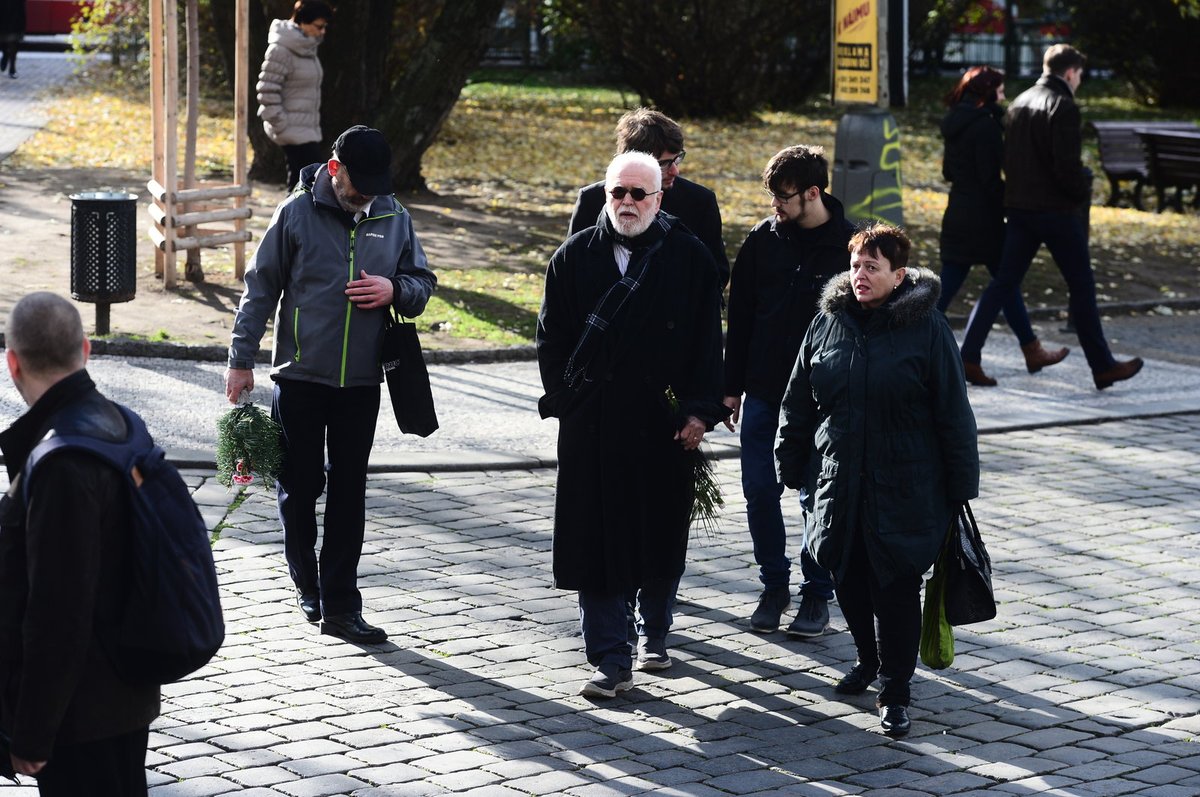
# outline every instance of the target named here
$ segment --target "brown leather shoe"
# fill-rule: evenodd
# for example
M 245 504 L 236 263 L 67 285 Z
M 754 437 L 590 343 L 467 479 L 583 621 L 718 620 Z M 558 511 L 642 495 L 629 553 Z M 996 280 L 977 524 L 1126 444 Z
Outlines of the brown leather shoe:
M 1059 363 L 1069 354 L 1070 350 L 1066 347 L 1048 350 L 1044 348 L 1040 340 L 1035 338 L 1032 342 L 1021 346 L 1028 372 L 1037 373 L 1043 368 Z
M 1136 357 L 1130 360 L 1118 363 L 1111 368 L 1103 371 L 1093 371 L 1094 382 L 1097 389 L 1102 390 L 1111 386 L 1117 382 L 1129 379 L 1136 375 L 1142 368 L 1144 364 L 1142 359 Z
M 998 384 L 996 380 L 986 375 L 979 363 L 970 363 L 964 361 L 963 365 L 966 382 L 973 385 L 980 386 L 995 386 Z

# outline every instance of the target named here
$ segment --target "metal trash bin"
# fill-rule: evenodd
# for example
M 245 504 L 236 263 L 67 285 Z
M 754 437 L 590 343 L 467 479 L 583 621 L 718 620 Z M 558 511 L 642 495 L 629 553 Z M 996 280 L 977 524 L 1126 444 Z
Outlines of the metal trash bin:
M 87 192 L 72 195 L 70 291 L 74 300 L 96 304 L 96 335 L 104 335 L 109 333 L 109 304 L 134 300 L 136 290 L 136 194 L 122 192 Z
M 839 122 L 836 133 L 831 194 L 843 203 L 847 219 L 855 223 L 879 219 L 897 225 L 903 225 L 902 188 L 900 173 L 901 152 L 898 126 L 894 118 L 886 109 L 871 107 L 856 107 L 847 111 Z

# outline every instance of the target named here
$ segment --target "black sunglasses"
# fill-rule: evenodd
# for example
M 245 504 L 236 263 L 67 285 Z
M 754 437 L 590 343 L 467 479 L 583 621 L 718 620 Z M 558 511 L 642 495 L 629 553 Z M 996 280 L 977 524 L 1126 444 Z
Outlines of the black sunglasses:
M 615 186 L 608 191 L 614 199 L 620 201 L 624 199 L 627 194 L 636 202 L 640 202 L 648 196 L 660 193 L 660 191 L 656 191 L 648 192 L 641 188 L 628 188 L 621 186 Z

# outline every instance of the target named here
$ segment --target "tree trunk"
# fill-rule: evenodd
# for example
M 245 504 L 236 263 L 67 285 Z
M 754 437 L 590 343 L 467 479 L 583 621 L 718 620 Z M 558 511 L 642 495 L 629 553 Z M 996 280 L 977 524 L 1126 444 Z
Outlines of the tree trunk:
M 394 155 L 392 170 L 396 190 L 424 190 L 426 186 L 421 171 L 421 158 L 432 143 L 452 110 L 470 73 L 478 64 L 486 49 L 504 0 L 477 0 L 472 3 L 449 2 L 435 23 L 427 42 L 408 64 L 403 74 L 393 81 L 389 93 L 389 101 L 380 114 L 379 127 L 393 143 Z M 405 142 L 407 146 L 398 148 L 395 142 Z
M 419 163 L 457 101 L 463 85 L 484 54 L 504 0 L 357 0 L 339 5 L 318 54 L 324 69 L 321 116 L 324 147 L 330 146 L 339 133 L 357 123 L 379 128 L 393 145 L 393 183 L 396 190 L 425 189 Z M 282 153 L 263 133 L 254 100 L 257 69 L 251 68 L 248 134 L 255 153 L 249 175 L 255 179 L 281 182 L 286 166 Z M 269 18 L 289 16 L 291 4 L 288 0 L 262 0 L 252 4 L 250 24 L 250 64 L 261 64 L 266 48 Z M 231 75 L 234 21 L 227 12 L 222 19 L 216 5 L 231 6 L 231 0 L 213 0 L 215 29 Z

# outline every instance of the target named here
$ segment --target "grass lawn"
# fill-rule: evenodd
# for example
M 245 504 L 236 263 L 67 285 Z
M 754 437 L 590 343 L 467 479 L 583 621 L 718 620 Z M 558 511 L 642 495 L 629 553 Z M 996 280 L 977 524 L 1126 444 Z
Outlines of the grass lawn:
M 600 178 L 614 147 L 612 130 L 619 115 L 637 103 L 637 96 L 619 88 L 579 84 L 552 73 L 479 73 L 467 86 L 422 166 L 433 195 L 400 197 L 407 204 L 458 204 L 497 221 L 498 233 L 470 257 L 436 263 L 441 286 L 421 323 L 445 323 L 450 335 L 501 345 L 531 340 L 545 262 L 561 242 L 577 188 Z M 747 230 L 771 211 L 758 181 L 763 165 L 779 148 L 798 143 L 825 145 L 831 159 L 840 111 L 820 100 L 797 109 L 761 112 L 749 121 L 680 120 L 687 136 L 684 175 L 715 190 L 720 201 L 731 263 Z M 1100 301 L 1194 296 L 1200 283 L 1200 266 L 1193 254 L 1200 248 L 1200 214 L 1147 213 L 1103 206 L 1108 190 L 1095 153 L 1095 139 L 1085 139 L 1085 162 L 1098 174 L 1092 208 L 1092 250 Z M 61 95 L 46 131 L 12 157 L 15 166 L 48 168 L 96 164 L 149 172 L 149 111 L 144 93 L 110 88 L 94 75 Z M 953 79 L 915 79 L 909 107 L 893 110 L 901 131 L 905 224 L 914 240 L 914 264 L 937 268 L 937 238 L 948 189 L 941 176 L 940 98 Z M 1085 118 L 1197 118 L 1200 110 L 1165 112 L 1136 105 L 1118 84 L 1099 80 L 1085 82 L 1079 96 Z M 207 103 L 201 127 L 203 158 L 197 171 L 227 171 L 232 160 L 231 113 L 227 105 Z M 1065 286 L 1043 250 L 1024 283 L 1030 307 L 1066 305 Z M 975 269 L 953 310 L 964 314 L 984 284 L 984 269 Z M 1013 97 L 1028 84 L 1014 81 L 1007 90 Z M 222 265 L 206 256 L 205 271 Z

